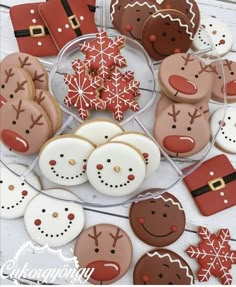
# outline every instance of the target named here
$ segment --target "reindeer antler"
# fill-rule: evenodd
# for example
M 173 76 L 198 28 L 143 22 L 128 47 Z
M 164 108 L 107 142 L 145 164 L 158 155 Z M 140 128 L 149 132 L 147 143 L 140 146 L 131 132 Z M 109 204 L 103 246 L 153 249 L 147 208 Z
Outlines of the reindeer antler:
M 32 63 L 28 63 L 29 57 L 30 56 L 26 56 L 22 61 L 21 57 L 18 57 L 18 59 L 20 63 L 20 68 L 23 68 L 25 66 L 30 66 L 31 64 Z
M 16 120 L 20 119 L 19 118 L 20 113 L 24 112 L 25 110 L 26 109 L 21 109 L 22 104 L 22 100 L 20 100 L 17 107 L 13 105 L 12 106 L 13 108 L 16 112 Z
M 42 114 L 40 114 L 35 120 L 34 117 L 31 113 L 31 117 L 32 125 L 31 123 L 30 128 L 31 130 L 34 126 L 38 125 L 42 125 L 44 124 L 39 122 L 42 117 Z
M 195 119 L 196 119 L 202 116 L 201 112 L 200 114 L 198 114 L 198 110 L 200 109 L 196 108 L 194 112 L 193 113 L 192 115 L 189 111 L 188 115 L 189 115 L 191 119 L 190 124 L 192 125 L 194 123 Z
M 195 60 L 194 59 L 190 59 L 191 55 L 189 54 L 188 53 L 186 59 L 183 55 L 182 57 L 184 60 L 185 61 L 184 66 L 186 67 L 190 61 L 191 62 Z
M 27 82 L 27 80 L 24 81 L 20 83 L 21 82 L 17 81 L 17 86 L 14 92 L 16 93 L 21 90 L 25 90 L 24 86 Z
M 214 66 L 210 64 L 208 66 L 211 70 L 211 72 L 216 74 L 217 75 L 218 75 L 217 68 L 216 64 L 215 66 Z
M 38 74 L 37 70 L 35 70 L 33 78 L 32 77 L 33 81 L 45 82 L 44 81 L 44 80 L 40 78 L 44 77 L 44 73 Z
M 95 242 L 95 246 L 98 246 L 99 245 L 98 240 L 99 236 L 103 233 L 101 232 L 97 233 L 96 226 L 93 226 L 93 229 L 94 235 L 88 234 L 88 236 L 93 239 L 94 239 Z
M 12 72 L 12 68 L 8 68 L 10 69 L 8 71 L 6 68 L 5 73 L 6 76 L 5 83 L 7 83 L 10 77 L 14 76 L 14 73 Z
M 224 66 L 228 67 L 229 71 L 232 71 L 231 65 L 232 67 L 233 62 L 226 59 L 225 59 L 224 63 L 225 61 Z
M 123 235 L 119 235 L 120 231 L 120 228 L 117 228 L 116 234 L 114 235 L 111 233 L 108 234 L 113 238 L 114 241 L 112 247 L 115 247 L 117 243 L 118 240 L 123 237 Z
M 169 116 L 173 117 L 174 122 L 177 122 L 177 117 L 180 113 L 180 111 L 179 109 L 176 113 L 175 105 L 172 105 L 172 109 L 173 113 L 168 113 Z
M 209 66 L 210 65 L 205 65 L 204 63 L 200 62 L 200 66 L 201 68 L 198 74 L 200 75 L 201 74 L 204 72 L 208 72 L 206 73 L 212 72 L 208 70 Z
M 44 102 L 45 96 L 43 96 L 43 91 L 41 91 L 38 96 L 35 97 L 35 101 L 40 105 L 40 104 L 43 100 Z

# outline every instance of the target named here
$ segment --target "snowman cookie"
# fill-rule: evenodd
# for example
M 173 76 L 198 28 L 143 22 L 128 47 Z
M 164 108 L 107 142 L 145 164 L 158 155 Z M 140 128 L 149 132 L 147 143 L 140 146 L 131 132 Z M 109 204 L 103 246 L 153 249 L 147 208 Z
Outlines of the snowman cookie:
M 1 207 L 0 216 L 1 218 L 12 219 L 18 218 L 23 216 L 27 205 L 38 193 L 34 190 L 28 185 L 19 177 L 14 174 L 10 171 L 11 170 L 20 175 L 26 171 L 27 167 L 23 165 L 19 164 L 8 164 L 9 170 L 3 166 L 0 167 L 0 173 Z M 37 176 L 33 173 L 31 173 L 26 180 L 34 187 L 39 190 L 41 189 L 41 185 L 39 180 Z
M 88 140 L 94 144 L 96 146 L 98 146 L 107 142 L 112 138 L 117 135 L 123 132 L 123 129 L 117 124 L 112 121 L 108 120 L 97 119 L 97 120 L 86 121 L 85 123 L 81 124 L 75 132 L 75 136 L 76 135 L 80 136 Z
M 159 148 L 158 147 L 153 140 L 152 140 L 147 136 L 143 134 L 134 132 L 126 132 L 114 137 L 111 141 L 121 142 L 129 144 L 139 150 L 141 154 L 142 154 L 146 164 L 146 177 L 150 176 L 155 173 L 155 172 L 159 166 L 161 157 Z
M 201 24 L 196 34 L 192 43 L 192 46 L 194 50 L 202 50 L 206 49 L 211 48 L 211 44 L 209 40 L 210 39 L 213 43 L 214 47 L 219 55 L 222 56 L 228 53 L 230 50 L 233 44 L 233 39 L 232 34 L 228 26 L 223 22 L 215 18 L 211 17 L 202 17 L 201 20 Z
M 27 231 L 32 240 L 33 240 L 40 245 L 47 245 L 50 247 L 60 247 L 68 243 L 77 237 L 83 229 L 85 218 L 83 209 L 80 205 L 58 199 L 62 199 L 70 201 L 78 201 L 77 197 L 69 191 L 60 189 L 50 189 L 52 190 L 42 191 L 50 196 L 40 194 L 33 199 L 27 206 L 24 217 L 24 223 Z M 55 199 L 51 197 L 59 198 Z
M 217 132 L 216 140 L 215 142 L 218 147 L 223 150 L 230 153 L 236 154 L 236 108 L 231 107 L 227 107 L 226 111 L 225 112 L 225 108 L 221 108 L 215 111 L 212 116 L 210 121 L 211 131 L 212 136 L 215 136 Z M 218 133 L 219 127 L 220 131 Z
M 88 160 L 87 167 L 87 175 L 90 182 L 95 189 L 104 194 L 111 196 L 124 196 L 129 194 L 135 191 L 142 183 L 145 177 L 146 171 L 146 166 L 142 154 L 135 149 L 131 146 L 127 144 L 119 142 L 109 142 L 99 147 L 93 151 Z
M 88 180 L 86 173 L 86 166 L 88 158 L 94 149 L 94 145 L 85 139 L 78 136 L 72 135 L 63 135 L 55 137 L 50 140 L 44 145 L 40 151 L 39 162 L 39 166 L 42 172 L 47 178 L 53 182 L 63 185 L 70 186 L 82 184 Z

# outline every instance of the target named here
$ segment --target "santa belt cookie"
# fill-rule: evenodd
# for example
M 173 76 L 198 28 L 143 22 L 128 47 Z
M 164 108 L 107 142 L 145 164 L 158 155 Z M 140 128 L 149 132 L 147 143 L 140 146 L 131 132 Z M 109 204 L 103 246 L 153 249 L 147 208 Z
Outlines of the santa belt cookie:
M 25 37 L 34 37 L 32 38 L 38 37 L 42 37 L 46 35 L 49 35 L 49 31 L 48 28 L 41 25 L 37 25 L 33 26 L 29 26 L 29 28 L 28 29 L 16 30 L 15 29 L 14 34 L 16 38 Z

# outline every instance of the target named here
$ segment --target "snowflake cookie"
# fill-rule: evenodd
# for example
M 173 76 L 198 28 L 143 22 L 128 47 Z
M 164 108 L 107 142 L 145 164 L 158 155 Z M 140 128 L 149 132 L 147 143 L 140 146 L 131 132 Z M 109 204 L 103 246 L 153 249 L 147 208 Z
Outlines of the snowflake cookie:
M 78 111 L 79 116 L 84 120 L 89 116 L 89 110 L 93 109 L 96 110 L 103 110 L 104 106 L 103 102 L 99 98 L 99 90 L 101 87 L 103 81 L 101 77 L 90 77 L 88 74 L 87 67 L 84 62 L 79 60 L 75 60 L 72 64 L 76 74 L 70 75 L 72 74 L 66 74 L 64 78 L 65 83 L 68 87 L 68 94 L 64 100 L 65 105 L 69 107 L 74 106 Z
M 86 61 L 90 69 L 97 71 L 98 75 L 105 79 L 109 76 L 110 70 L 116 66 L 121 67 L 127 67 L 126 61 L 124 57 L 120 55 L 120 50 L 125 44 L 125 38 L 121 36 L 118 36 L 114 39 L 108 38 L 106 31 L 102 31 L 97 33 L 95 39 L 91 41 L 86 41 L 82 44 L 80 44 L 81 51 L 86 55 Z
M 135 112 L 140 110 L 139 104 L 135 100 L 136 96 L 140 93 L 139 90 L 139 82 L 134 80 L 132 76 L 129 78 L 127 73 L 123 75 L 116 67 L 110 77 L 104 81 L 104 87 L 102 91 L 100 96 L 102 100 L 103 100 L 105 104 L 105 108 L 113 112 L 114 118 L 118 121 L 122 121 L 124 116 L 124 112 L 130 109 Z
M 221 229 L 218 234 L 210 234 L 207 228 L 199 227 L 198 234 L 202 240 L 197 247 L 191 245 L 186 251 L 188 255 L 192 258 L 196 258 L 200 266 L 200 270 L 198 272 L 198 278 L 200 282 L 204 282 L 208 281 L 211 275 L 221 279 L 221 283 L 225 285 L 230 285 L 232 282 L 232 277 L 229 271 L 233 265 L 231 264 L 236 264 L 236 251 L 231 251 L 231 248 L 228 242 L 231 239 L 229 229 Z

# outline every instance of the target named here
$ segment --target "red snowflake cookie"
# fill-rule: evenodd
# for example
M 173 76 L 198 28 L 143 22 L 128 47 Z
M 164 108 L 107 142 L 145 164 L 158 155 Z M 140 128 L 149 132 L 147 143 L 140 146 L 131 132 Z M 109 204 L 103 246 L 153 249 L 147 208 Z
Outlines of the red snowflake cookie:
M 90 41 L 86 41 L 82 44 L 80 44 L 81 51 L 86 55 L 86 62 L 90 68 L 97 71 L 98 75 L 105 79 L 110 75 L 110 69 L 116 66 L 121 67 L 127 67 L 126 61 L 124 57 L 120 55 L 120 49 L 124 46 L 125 42 L 125 38 L 121 36 L 116 37 L 114 40 L 108 37 L 106 31 L 102 31 L 96 34 L 96 39 Z
M 136 112 L 140 110 L 139 104 L 134 99 L 136 94 L 139 93 L 139 82 L 134 80 L 132 76 L 129 80 L 127 77 L 127 74 L 122 74 L 118 69 L 114 69 L 114 70 L 111 74 L 110 78 L 104 81 L 104 87 L 101 93 L 101 98 L 105 104 L 105 108 L 113 112 L 114 118 L 118 121 L 122 121 L 124 116 L 124 112 L 130 109 Z
M 75 70 L 75 74 L 71 75 L 69 74 L 65 75 L 64 80 L 68 88 L 68 94 L 64 100 L 65 105 L 69 107 L 74 106 L 78 111 L 79 116 L 84 120 L 89 116 L 89 110 L 93 109 L 96 110 L 103 110 L 104 106 L 103 102 L 99 98 L 99 89 L 101 88 L 103 81 L 101 77 L 90 77 L 88 74 L 87 67 L 84 62 L 79 60 L 75 60 L 72 65 Z
M 200 266 L 200 270 L 198 272 L 198 278 L 200 282 L 208 281 L 211 275 L 221 279 L 221 283 L 225 285 L 230 285 L 232 282 L 232 277 L 229 271 L 233 265 L 231 264 L 236 264 L 236 251 L 231 251 L 231 248 L 228 242 L 231 239 L 229 229 L 221 229 L 218 234 L 210 234 L 207 228 L 199 227 L 198 234 L 202 240 L 197 247 L 191 245 L 186 251 L 188 255 L 192 258 L 196 258 Z

